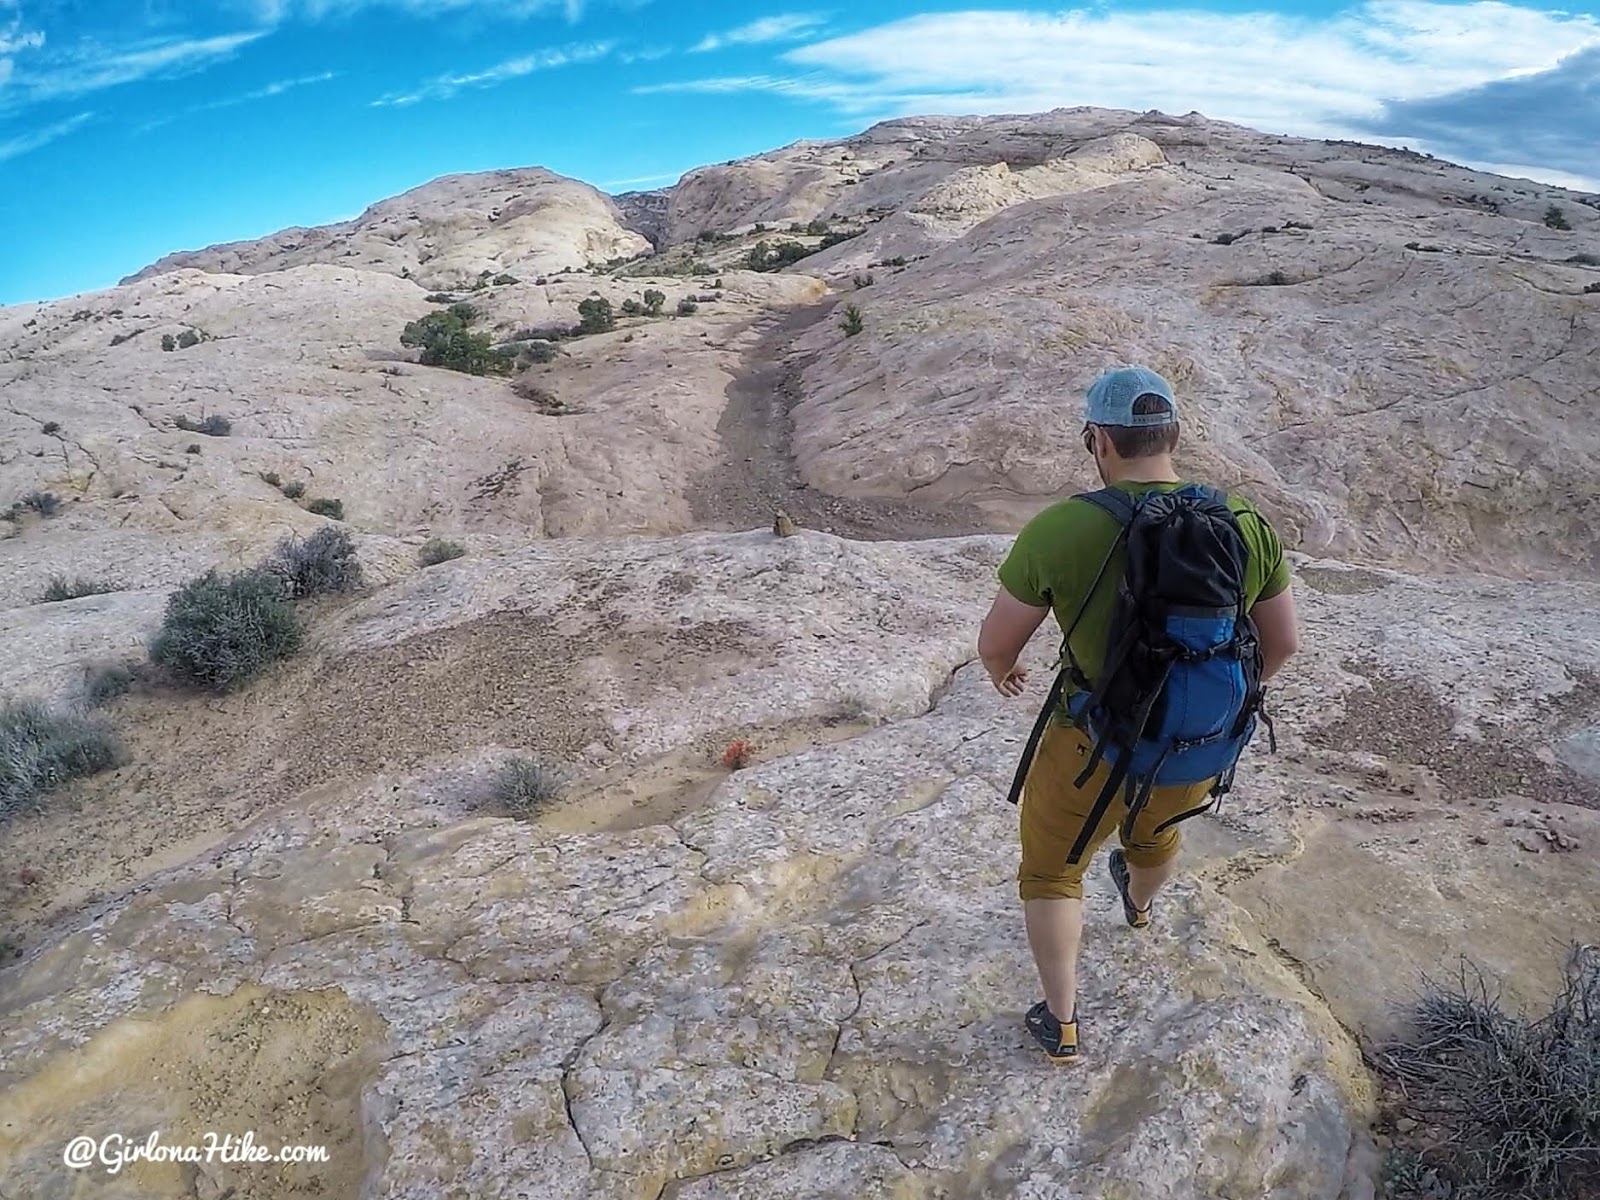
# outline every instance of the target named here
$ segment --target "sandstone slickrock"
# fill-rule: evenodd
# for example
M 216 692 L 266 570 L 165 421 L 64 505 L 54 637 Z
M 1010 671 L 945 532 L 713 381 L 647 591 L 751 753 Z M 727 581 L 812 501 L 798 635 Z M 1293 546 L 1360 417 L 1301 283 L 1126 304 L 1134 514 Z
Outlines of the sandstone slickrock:
M 1600 689 L 1599 432 L 1574 416 L 1594 392 L 1599 200 L 1375 147 L 1275 138 L 1200 118 L 1067 109 L 1034 117 L 910 119 L 689 174 L 675 189 L 616 198 L 535 169 L 440 179 L 340 225 L 173 256 L 102 293 L 0 310 L 0 508 L 36 489 L 56 492 L 61 511 L 0 523 L 0 695 L 80 704 L 95 665 L 140 658 L 173 588 L 204 569 L 249 566 L 283 536 L 322 525 L 263 475 L 343 500 L 369 590 L 315 607 L 306 652 L 227 698 L 139 686 L 108 710 L 128 758 L 0 826 L 0 1198 L 292 1197 L 917 1198 L 1370 1200 L 1379 1174 L 1375 1085 L 1361 1054 L 1394 1030 L 1413 987 L 1470 955 L 1530 1007 L 1555 986 L 1564 943 L 1600 932 Z M 1003 800 L 1055 646 L 1039 635 L 1027 702 L 1001 700 L 974 661 L 973 638 L 1017 520 L 1090 479 L 1076 439 L 1075 395 L 1102 365 L 1138 357 L 1165 369 L 1188 402 L 1186 467 L 1253 495 L 1291 542 L 1307 648 L 1272 689 L 1282 753 L 1257 745 L 1220 812 L 1188 825 L 1185 867 L 1147 936 L 1128 931 L 1104 870 L 1090 873 L 1082 1003 L 1086 1059 L 1069 1071 L 1042 1064 L 1019 1023 L 1037 993 L 1014 892 L 1015 813 Z M 617 305 L 651 287 L 700 306 L 683 318 L 629 316 L 505 380 L 420 366 L 397 340 L 437 288 L 460 288 L 497 344 L 524 348 L 598 293 Z M 135 1164 L 114 1175 L 61 1169 L 69 1137 L 157 1130 L 173 1145 L 213 1131 L 331 1148 L 326 1164 Z M 495 815 L 494 772 L 513 755 L 563 767 L 569 792 L 528 822 Z M 818 218 L 849 237 L 775 274 L 744 269 L 751 246 Z M 112 593 L 36 604 L 54 574 L 110 581 Z M 423 570 L 415 550 L 434 533 L 465 541 L 468 555 Z M 845 339 L 835 309 L 848 296 L 864 311 L 864 333 Z M 212 414 L 232 423 L 225 437 L 176 428 Z M 744 770 L 720 765 L 736 738 L 750 743 Z M 1555 200 L 1574 230 L 1540 223 Z

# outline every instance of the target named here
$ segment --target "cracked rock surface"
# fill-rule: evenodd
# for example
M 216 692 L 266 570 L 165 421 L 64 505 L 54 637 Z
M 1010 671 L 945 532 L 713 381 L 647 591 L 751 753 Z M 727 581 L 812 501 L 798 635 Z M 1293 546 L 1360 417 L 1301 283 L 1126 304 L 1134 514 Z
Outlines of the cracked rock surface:
M 1599 917 L 1593 859 L 1567 853 L 1521 864 L 1470 842 L 1531 799 L 1455 784 L 1430 746 L 1319 749 L 1318 730 L 1345 720 L 1393 677 L 1420 708 L 1462 702 L 1437 736 L 1509 744 L 1540 706 L 1572 699 L 1572 673 L 1600 668 L 1594 617 L 1557 636 L 1575 612 L 1600 613 L 1592 586 L 1524 604 L 1527 624 L 1490 648 L 1492 581 L 1440 583 L 1301 561 L 1307 623 L 1326 632 L 1280 688 L 1281 755 L 1258 753 L 1218 817 L 1192 823 L 1189 865 L 1145 937 L 1126 930 L 1103 869 L 1091 873 L 1082 1002 L 1085 1061 L 1052 1069 L 1027 1044 L 1019 1019 L 1036 990 L 1015 900 L 1015 814 L 1002 799 L 1031 711 L 998 698 L 974 665 L 908 693 L 866 692 L 854 736 L 763 754 L 670 819 L 579 829 L 571 810 L 599 800 L 593 791 L 526 823 L 463 811 L 494 753 L 470 752 L 431 768 L 317 787 L 46 938 L 0 976 L 0 1176 L 12 1197 L 61 1195 L 60 1145 L 77 1132 L 244 1123 L 263 1140 L 322 1142 L 340 1150 L 329 1167 L 209 1168 L 210 1186 L 242 1196 L 899 1196 L 1202 1197 L 1218 1193 L 1332 1198 L 1372 1196 L 1371 1092 L 1356 1044 L 1411 975 L 1467 948 L 1507 969 L 1532 996 L 1552 969 L 1540 939 Z M 996 539 L 870 546 L 805 532 L 795 537 L 707 535 L 590 550 L 590 585 L 638 621 L 745 622 L 780 669 L 745 672 L 746 718 L 802 717 L 853 672 L 877 675 L 912 657 L 903 638 L 848 607 L 862 591 L 917 593 L 919 637 L 955 650 L 987 603 Z M 570 611 L 574 599 L 517 583 L 517 572 L 566 571 L 559 546 L 426 586 L 431 599 L 359 607 L 338 645 L 405 644 L 518 598 Z M 723 720 L 712 705 L 688 712 L 645 694 L 620 741 L 647 759 L 670 713 L 675 740 Z M 1356 878 L 1389 888 L 1370 938 L 1357 944 L 1325 914 Z M 179 1174 L 143 1164 L 83 1195 L 188 1195 Z M 1583 779 L 1559 776 L 1574 791 L 1542 808 L 1578 837 L 1600 837 Z M 1516 662 L 1527 712 L 1475 708 L 1473 687 Z M 675 596 L 655 585 L 654 562 L 705 565 L 704 586 Z M 785 621 L 757 582 L 805 589 L 804 620 Z M 1475 923 L 1448 922 L 1463 888 L 1496 892 Z M 1564 898 L 1559 912 L 1527 904 L 1551 889 Z M 1376 622 L 1391 632 L 1375 649 L 1361 635 Z

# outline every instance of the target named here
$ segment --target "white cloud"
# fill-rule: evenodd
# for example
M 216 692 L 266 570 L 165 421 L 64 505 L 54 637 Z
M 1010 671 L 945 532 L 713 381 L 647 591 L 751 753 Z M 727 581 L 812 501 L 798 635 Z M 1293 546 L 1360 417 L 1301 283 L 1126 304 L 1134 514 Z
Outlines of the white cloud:
M 143 42 L 130 49 L 110 51 L 90 42 L 41 66 L 15 72 L 7 91 L 17 94 L 10 98 L 13 105 L 68 98 L 150 77 L 176 75 L 199 69 L 232 56 L 238 49 L 264 35 L 259 31 L 193 39 Z
M 318 74 L 272 82 L 260 88 L 232 96 L 224 97 L 186 108 L 180 113 L 155 119 L 137 127 L 136 132 L 144 133 L 172 123 L 188 115 L 236 106 L 276 96 L 297 88 L 329 81 L 339 76 L 337 72 L 323 72 Z
M 93 112 L 85 112 L 37 130 L 0 141 L 0 162 L 39 148 L 72 132 L 93 118 Z
M 449 98 L 464 88 L 489 87 L 539 71 L 595 61 L 608 55 L 613 47 L 612 43 L 589 43 L 542 51 L 506 61 L 481 71 L 465 74 L 438 76 L 422 85 L 414 92 L 389 95 L 371 102 L 371 106 L 407 106 L 423 100 Z
M 525 18 L 554 9 L 560 10 L 569 24 L 581 20 L 587 7 L 586 0 L 252 0 L 250 7 L 254 16 L 263 24 L 274 25 L 290 19 L 317 20 L 346 17 L 366 9 L 383 8 L 402 11 L 411 16 L 430 17 L 475 11 L 499 17 Z M 635 5 L 643 0 L 612 0 L 625 5 Z
M 1415 0 L 1372 0 L 1320 19 L 1275 12 L 1209 12 L 1195 8 L 1135 12 L 1102 6 L 1063 12 L 973 11 L 913 16 L 787 51 L 779 57 L 799 71 L 691 80 L 635 90 L 725 94 L 755 89 L 830 106 L 853 119 L 869 120 L 928 113 L 1021 113 L 1075 105 L 1181 113 L 1192 111 L 1272 132 L 1328 137 L 1356 136 L 1401 102 L 1463 91 L 1494 81 L 1548 72 L 1573 51 L 1600 43 L 1600 21 L 1588 14 L 1533 9 L 1491 0 L 1463 4 Z
M 768 43 L 799 38 L 825 23 L 822 17 L 809 14 L 781 14 L 759 19 L 732 30 L 708 35 L 692 48 L 692 52 L 708 52 L 732 45 L 746 45 Z

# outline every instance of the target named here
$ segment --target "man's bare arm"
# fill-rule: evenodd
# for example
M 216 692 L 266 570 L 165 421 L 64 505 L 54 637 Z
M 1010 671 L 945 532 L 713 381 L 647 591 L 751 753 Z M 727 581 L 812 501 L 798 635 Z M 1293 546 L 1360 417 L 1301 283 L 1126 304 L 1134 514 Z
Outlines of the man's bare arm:
M 1019 601 L 1002 587 L 998 592 L 978 634 L 978 651 L 995 687 L 1004 694 L 1013 696 L 1019 694 L 1027 671 L 1016 666 L 1016 662 L 1032 635 L 1050 612 L 1049 607 L 1035 607 Z
M 1259 601 L 1249 612 L 1258 630 L 1263 658 L 1262 682 L 1269 679 L 1301 648 L 1292 589 L 1287 588 L 1272 598 Z

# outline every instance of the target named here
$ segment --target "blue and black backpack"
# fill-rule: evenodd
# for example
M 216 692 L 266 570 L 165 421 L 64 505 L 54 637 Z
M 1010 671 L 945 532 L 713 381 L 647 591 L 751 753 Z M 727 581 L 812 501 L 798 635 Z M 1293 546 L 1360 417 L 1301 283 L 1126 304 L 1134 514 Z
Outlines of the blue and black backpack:
M 1066 712 L 1094 740 L 1090 759 L 1074 784 L 1082 788 L 1103 761 L 1112 766 L 1068 861 L 1075 865 L 1120 790 L 1128 807 L 1123 831 L 1129 832 L 1155 787 L 1216 781 L 1207 804 L 1167 820 L 1157 831 L 1207 810 L 1231 788 L 1239 756 L 1255 734 L 1259 717 L 1277 750 L 1271 721 L 1263 706 L 1262 659 L 1246 591 L 1247 545 L 1225 494 L 1215 488 L 1190 484 L 1169 492 L 1152 490 L 1137 498 L 1113 487 L 1079 496 L 1115 516 L 1121 528 L 1064 637 L 1061 669 L 1025 747 L 1008 799 L 1016 804 L 1041 736 L 1071 683 Z M 1071 652 L 1070 638 L 1119 551 L 1126 549 L 1126 562 L 1117 592 L 1105 657 L 1093 684 Z

